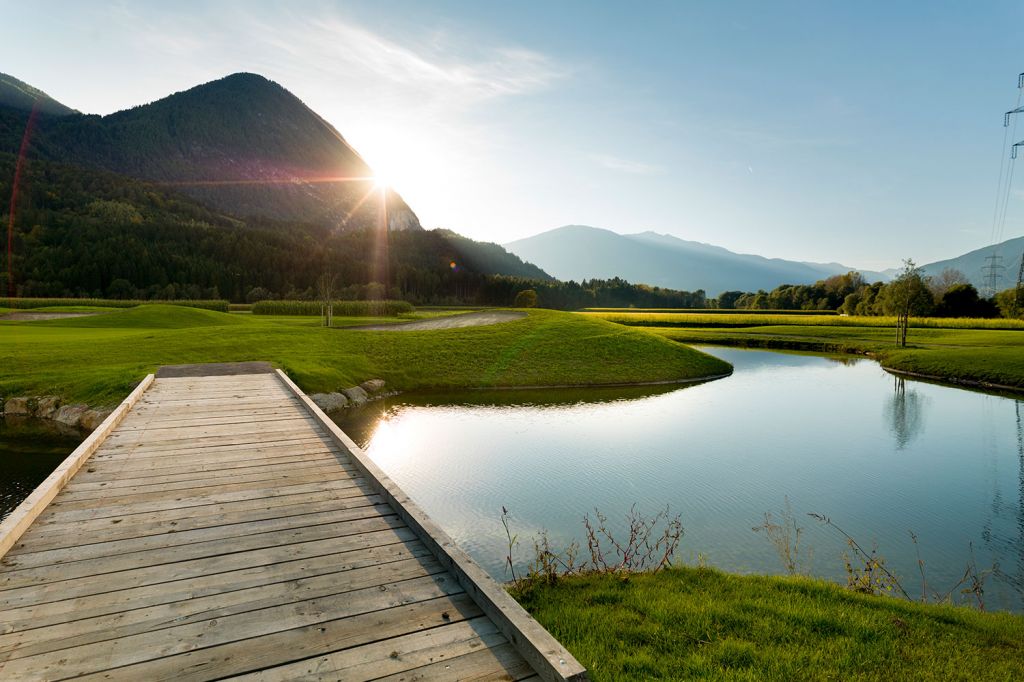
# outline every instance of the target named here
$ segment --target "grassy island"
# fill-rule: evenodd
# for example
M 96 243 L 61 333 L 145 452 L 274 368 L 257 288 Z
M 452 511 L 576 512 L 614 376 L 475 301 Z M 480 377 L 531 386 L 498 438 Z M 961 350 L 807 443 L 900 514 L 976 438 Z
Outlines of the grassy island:
M 732 367 L 718 359 L 644 331 L 568 313 L 533 310 L 524 319 L 487 326 L 440 330 L 395 332 L 323 328 L 316 317 L 238 315 L 178 306 L 147 305 L 90 316 L 53 320 L 0 322 L 0 396 L 57 395 L 65 400 L 98 405 L 117 403 L 146 374 L 165 364 L 266 360 L 285 370 L 306 392 L 333 391 L 372 378 L 382 378 L 397 390 L 569 385 L 574 386 L 692 380 L 729 373 Z M 334 318 L 338 327 L 369 321 Z

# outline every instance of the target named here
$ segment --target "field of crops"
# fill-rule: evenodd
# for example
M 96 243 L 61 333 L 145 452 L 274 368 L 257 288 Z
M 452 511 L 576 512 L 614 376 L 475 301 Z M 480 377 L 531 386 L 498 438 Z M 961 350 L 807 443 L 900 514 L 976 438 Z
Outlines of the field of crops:
M 895 327 L 895 317 L 844 316 L 824 314 L 814 315 L 785 313 L 779 314 L 751 313 L 722 315 L 705 311 L 693 313 L 689 312 L 636 312 L 627 310 L 601 312 L 586 312 L 582 314 L 629 326 L 696 328 L 732 328 L 793 325 L 800 326 L 885 327 Z M 916 328 L 1024 330 L 1024 320 L 969 318 L 928 318 L 911 318 L 910 326 Z
M 393 316 L 414 312 L 414 307 L 406 301 L 396 300 L 386 300 L 384 301 L 334 301 L 333 306 L 333 315 L 339 317 L 370 317 Z M 322 314 L 321 302 L 316 301 L 263 301 L 252 304 L 251 311 L 253 315 L 283 315 L 318 316 Z
M 777 315 L 826 316 L 834 316 L 839 314 L 835 311 L 827 310 L 758 310 L 703 308 L 678 309 L 674 308 L 606 308 L 595 307 L 583 309 L 583 312 L 606 313 L 679 313 L 713 315 Z
M 147 304 L 174 305 L 223 312 L 228 312 L 229 302 L 225 300 L 128 300 L 75 298 L 0 298 L 0 308 L 17 309 L 22 310 L 42 308 L 65 307 L 94 307 L 117 308 L 131 308 Z

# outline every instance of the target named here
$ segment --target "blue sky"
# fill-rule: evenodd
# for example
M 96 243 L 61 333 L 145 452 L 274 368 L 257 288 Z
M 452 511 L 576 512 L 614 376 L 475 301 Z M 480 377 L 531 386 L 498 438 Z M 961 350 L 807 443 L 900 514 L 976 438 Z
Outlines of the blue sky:
M 584 2 L 81 2 L 31 3 L 0 0 L 7 30 L 0 45 L 0 68 L 86 113 L 108 113 L 238 71 L 254 71 L 279 82 L 328 119 L 403 194 L 428 227 L 444 226 L 478 239 L 505 242 L 566 224 L 588 224 L 625 232 L 651 230 L 767 256 L 841 263 L 875 269 L 898 265 L 905 256 L 926 263 L 990 243 L 1003 136 L 1002 114 L 1017 101 L 1016 77 L 1024 68 L 1019 32 L 1024 6 L 1019 3 L 676 2 L 639 4 Z M 1003 238 L 1021 236 L 1024 171 L 1011 194 Z

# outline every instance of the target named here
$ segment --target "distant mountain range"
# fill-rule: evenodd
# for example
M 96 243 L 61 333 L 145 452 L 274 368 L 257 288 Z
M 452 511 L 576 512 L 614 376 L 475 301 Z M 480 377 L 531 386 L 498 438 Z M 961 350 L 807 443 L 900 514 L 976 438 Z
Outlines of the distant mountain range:
M 844 274 L 855 268 L 837 263 L 814 263 L 765 258 L 757 255 L 738 254 L 721 247 L 651 232 L 625 235 L 594 227 L 574 225 L 562 227 L 504 245 L 507 249 L 524 259 L 534 263 L 559 279 L 581 279 L 618 277 L 654 286 L 691 291 L 702 289 L 711 297 L 728 290 L 756 291 L 760 289 L 770 290 L 782 284 L 807 284 L 838 274 Z M 860 270 L 869 281 L 889 279 L 883 273 Z

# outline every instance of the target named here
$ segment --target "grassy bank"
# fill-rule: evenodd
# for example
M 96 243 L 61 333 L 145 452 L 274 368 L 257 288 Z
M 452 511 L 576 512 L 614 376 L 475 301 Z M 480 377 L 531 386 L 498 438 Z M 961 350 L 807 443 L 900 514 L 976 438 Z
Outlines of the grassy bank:
M 879 317 L 793 316 L 755 314 L 723 316 L 681 313 L 635 313 L 621 311 L 588 316 L 643 329 L 681 343 L 730 345 L 744 347 L 839 353 L 869 353 L 888 369 L 919 374 L 945 381 L 1024 390 L 1024 322 L 1017 320 L 993 320 L 922 318 L 914 320 L 908 336 L 908 348 L 896 348 L 894 321 Z
M 765 680 L 949 680 L 953 679 L 1014 680 L 1024 677 L 1024 616 L 983 613 L 961 607 L 919 604 L 888 597 L 860 595 L 826 581 L 784 577 L 737 576 L 705 568 L 677 568 L 659 573 L 631 575 L 626 579 L 610 575 L 589 575 L 563 579 L 553 586 L 538 585 L 514 596 L 589 669 L 594 681 L 653 679 Z
M 146 374 L 165 364 L 266 360 L 284 369 L 307 392 L 332 391 L 378 376 L 397 389 L 607 384 L 683 380 L 727 373 L 731 368 L 721 361 L 647 332 L 573 314 L 533 310 L 525 319 L 490 326 L 418 332 L 359 331 L 319 327 L 317 318 L 236 315 L 174 306 L 148 305 L 91 317 L 31 322 L 0 321 L 0 396 L 53 394 L 94 405 L 117 403 Z M 339 325 L 353 322 L 341 317 Z

